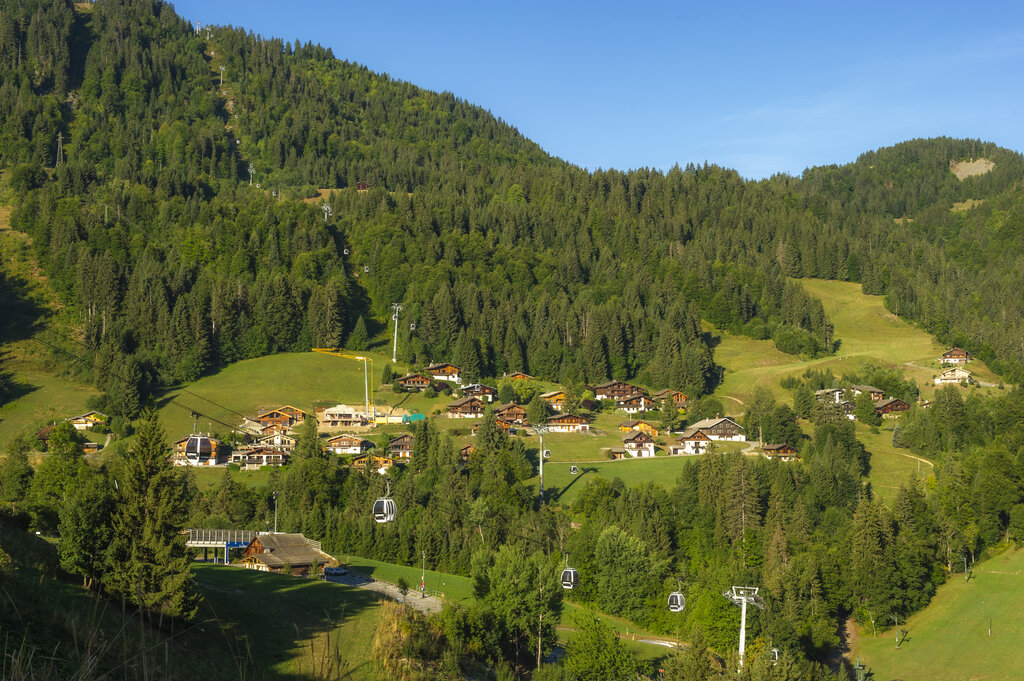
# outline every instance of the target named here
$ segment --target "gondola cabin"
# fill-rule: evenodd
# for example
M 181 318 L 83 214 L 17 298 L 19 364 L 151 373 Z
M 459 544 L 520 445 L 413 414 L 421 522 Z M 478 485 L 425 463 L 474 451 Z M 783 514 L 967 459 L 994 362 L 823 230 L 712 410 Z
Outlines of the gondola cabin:
M 671 612 L 676 613 L 683 611 L 685 607 L 685 596 L 680 592 L 672 592 L 668 598 L 668 608 Z
M 579 582 L 579 579 L 577 570 L 573 568 L 568 567 L 563 570 L 561 577 L 561 581 L 563 588 L 571 590 L 577 586 Z
M 378 523 L 385 523 L 392 522 L 396 516 L 396 506 L 394 500 L 390 498 L 379 498 L 374 502 L 373 511 L 374 520 Z

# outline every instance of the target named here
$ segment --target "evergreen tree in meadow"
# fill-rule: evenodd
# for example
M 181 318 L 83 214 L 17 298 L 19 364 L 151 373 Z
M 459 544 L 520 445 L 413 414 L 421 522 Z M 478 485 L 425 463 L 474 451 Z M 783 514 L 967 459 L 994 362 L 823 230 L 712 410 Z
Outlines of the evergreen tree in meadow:
M 103 583 L 109 592 L 152 616 L 169 616 L 189 620 L 196 614 L 198 600 L 190 567 L 191 560 L 182 531 L 185 527 L 188 499 L 188 490 L 183 477 L 171 464 L 164 431 L 155 412 L 150 411 L 140 426 L 134 446 L 125 456 L 122 469 L 114 475 L 117 482 L 117 504 L 112 523 L 112 535 Z

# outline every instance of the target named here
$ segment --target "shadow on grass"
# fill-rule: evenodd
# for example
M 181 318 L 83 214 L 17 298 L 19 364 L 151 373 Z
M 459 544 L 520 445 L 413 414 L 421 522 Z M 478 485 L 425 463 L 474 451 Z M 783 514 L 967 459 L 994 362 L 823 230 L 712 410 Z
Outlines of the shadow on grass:
M 599 472 L 598 468 L 594 467 L 585 467 L 581 466 L 577 475 L 573 478 L 571 482 L 563 487 L 551 487 L 546 490 L 545 496 L 549 501 L 554 502 L 559 501 L 572 487 L 578 483 L 589 473 L 595 474 Z

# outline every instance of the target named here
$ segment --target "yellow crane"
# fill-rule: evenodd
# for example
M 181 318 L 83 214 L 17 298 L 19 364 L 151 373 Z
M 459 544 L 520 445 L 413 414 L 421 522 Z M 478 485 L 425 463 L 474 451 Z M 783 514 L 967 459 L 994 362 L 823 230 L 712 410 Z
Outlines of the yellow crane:
M 366 411 L 371 420 L 375 418 L 375 414 L 372 410 L 373 406 L 371 398 L 372 394 L 372 382 L 373 362 L 372 358 L 362 355 L 358 355 L 344 352 L 342 348 L 312 348 L 313 353 L 314 352 L 336 356 L 343 358 L 359 360 L 363 361 L 364 369 L 364 380 Z

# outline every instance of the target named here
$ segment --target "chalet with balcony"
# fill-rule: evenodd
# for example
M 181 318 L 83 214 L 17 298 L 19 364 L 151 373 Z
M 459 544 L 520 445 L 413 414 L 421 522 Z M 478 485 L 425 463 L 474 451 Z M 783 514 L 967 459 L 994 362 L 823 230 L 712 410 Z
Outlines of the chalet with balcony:
M 403 434 L 390 440 L 388 444 L 388 451 L 391 457 L 398 459 L 410 459 L 413 452 L 414 442 L 414 436 L 410 434 Z
M 590 421 L 583 417 L 570 414 L 560 414 L 549 418 L 546 423 L 548 430 L 552 432 L 573 433 L 580 433 L 589 432 L 590 428 Z
M 278 433 L 270 435 L 264 436 L 256 439 L 254 443 L 257 446 L 278 449 L 290 454 L 295 448 L 297 441 L 295 437 L 285 434 Z
M 237 465 L 243 470 L 257 470 L 265 466 L 281 466 L 288 463 L 289 454 L 278 449 L 263 447 L 247 447 L 232 451 L 230 458 L 230 462 Z
M 941 372 L 934 380 L 935 385 L 945 385 L 965 383 L 970 383 L 972 379 L 972 373 L 958 366 L 954 366 Z
M 687 405 L 687 396 L 680 391 L 672 389 L 666 389 L 653 393 L 652 398 L 659 407 L 666 399 L 671 399 L 677 409 L 685 410 Z
M 645 394 L 641 393 L 617 400 L 616 408 L 631 414 L 636 414 L 656 409 L 657 405 Z
M 271 426 L 275 426 L 281 428 L 290 429 L 296 425 L 302 423 L 309 415 L 304 411 L 289 405 L 280 408 L 264 411 L 258 414 L 257 421 L 262 429 Z
M 498 406 L 494 409 L 494 413 L 497 419 L 507 421 L 515 425 L 525 425 L 527 412 L 524 406 L 513 403 L 509 403 Z
M 875 409 L 878 414 L 884 418 L 897 416 L 901 412 L 909 410 L 910 405 L 898 398 L 890 398 L 876 402 Z
M 449 418 L 482 418 L 484 410 L 484 403 L 477 397 L 472 396 L 461 398 L 448 405 L 446 410 Z
M 958 347 L 953 347 L 943 353 L 939 360 L 941 364 L 963 365 L 969 362 L 972 358 L 968 352 Z
M 417 373 L 411 373 L 394 380 L 394 382 L 405 390 L 418 392 L 426 389 L 431 386 L 431 379 L 424 375 Z
M 563 410 L 566 397 L 566 394 L 564 390 L 557 390 L 546 392 L 541 394 L 541 398 L 553 409 L 560 412 Z
M 840 388 L 827 388 L 825 389 L 815 391 L 815 396 L 818 401 L 832 401 L 838 404 L 843 400 L 844 390 Z
M 637 386 L 622 381 L 614 380 L 596 385 L 593 389 L 595 398 L 598 400 L 610 399 L 618 402 L 628 398 L 645 394 L 644 390 Z
M 365 471 L 368 470 L 373 470 L 382 475 L 396 463 L 393 458 L 383 455 L 367 453 L 356 457 L 351 461 L 350 465 L 353 469 Z
M 642 431 L 632 431 L 622 436 L 624 449 L 633 457 L 653 457 L 655 454 L 655 446 L 654 439 L 649 435 Z
M 327 450 L 339 455 L 359 455 L 365 453 L 375 446 L 372 441 L 350 434 L 342 434 L 327 440 Z
M 316 410 L 317 418 L 321 429 L 367 427 L 373 424 L 373 417 L 362 408 L 344 404 L 339 404 L 322 410 Z
M 448 363 L 432 364 L 426 368 L 426 373 L 435 380 L 453 382 L 457 384 L 461 384 L 461 368 L 455 365 Z
M 461 391 L 463 397 L 478 397 L 482 402 L 492 403 L 498 394 L 496 389 L 479 383 L 475 383 L 465 386 Z
M 689 428 L 681 434 L 677 443 L 670 445 L 669 449 L 670 455 L 699 455 L 704 453 L 713 440 L 704 432 L 697 428 Z

